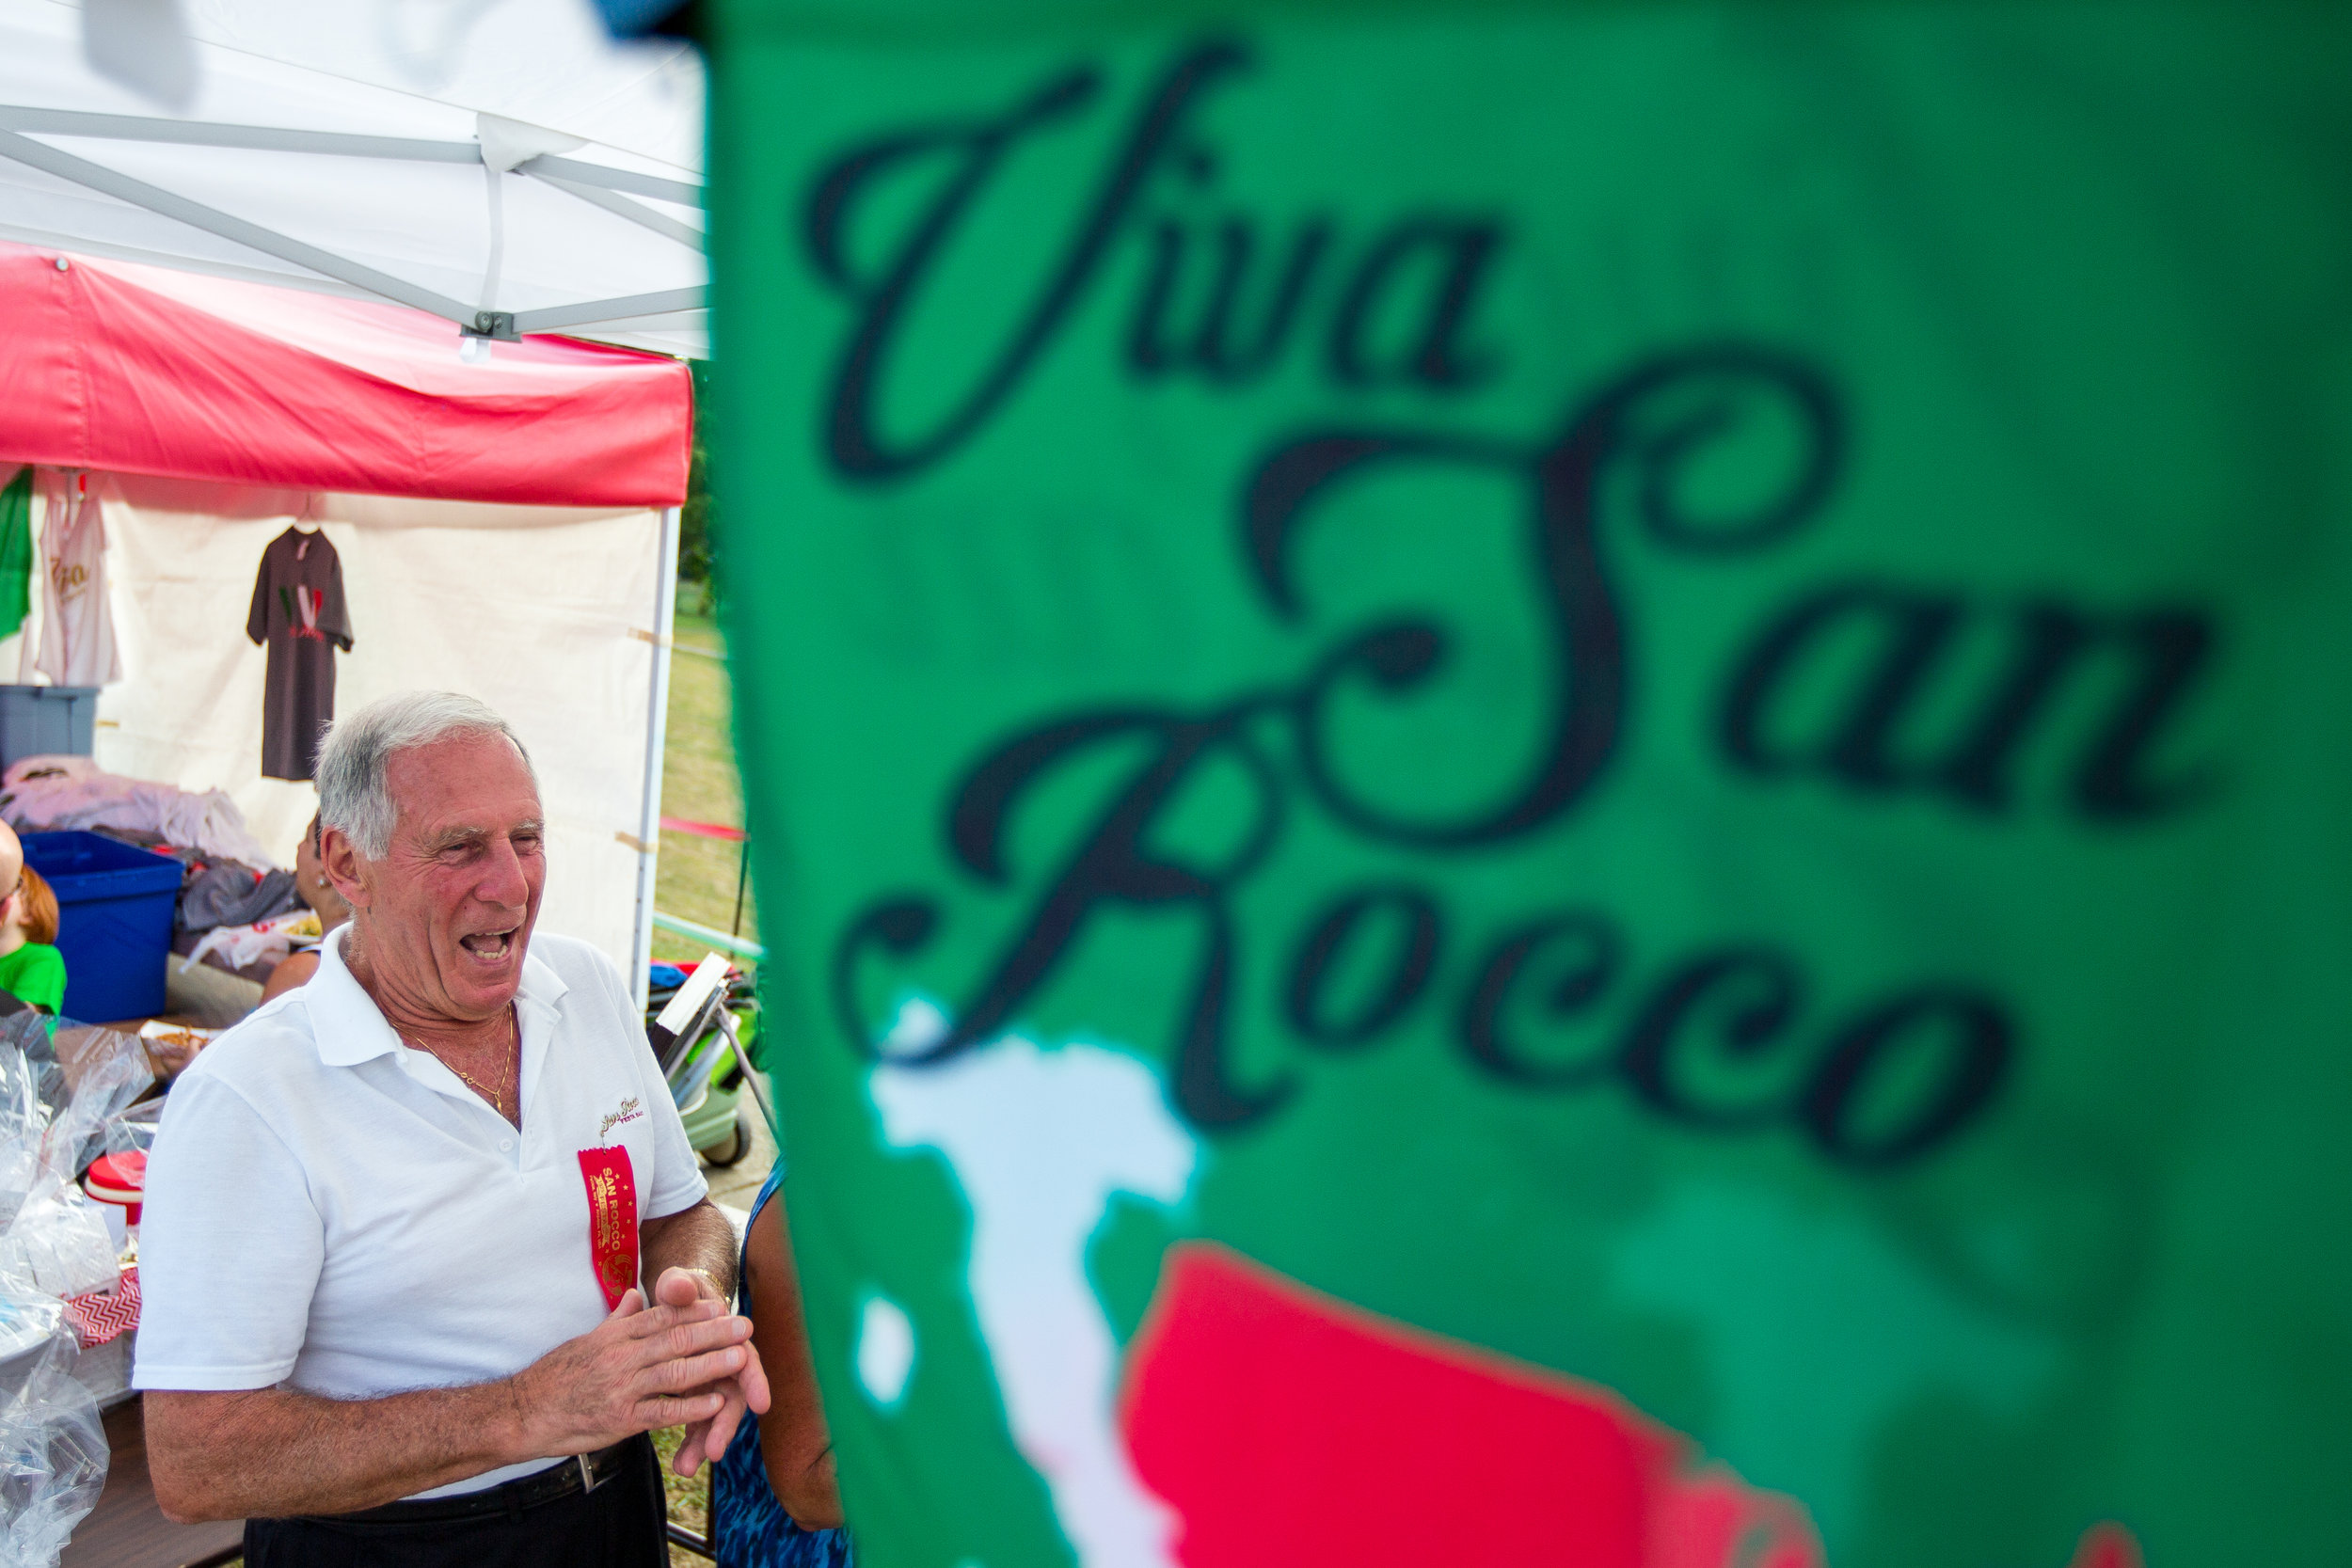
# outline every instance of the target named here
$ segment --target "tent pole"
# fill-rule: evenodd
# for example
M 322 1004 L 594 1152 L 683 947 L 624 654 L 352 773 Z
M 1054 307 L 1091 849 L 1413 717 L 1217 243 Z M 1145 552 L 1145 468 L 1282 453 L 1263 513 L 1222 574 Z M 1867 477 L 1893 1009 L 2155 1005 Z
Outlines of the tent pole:
M 474 309 L 436 293 L 96 164 L 67 153 L 12 131 L 0 129 L 0 158 L 6 158 L 300 266 L 385 298 L 464 325 L 477 322 Z
M 654 608 L 653 660 L 648 709 L 642 816 L 637 836 L 641 843 L 629 981 L 640 1011 L 648 1001 L 650 958 L 660 829 L 661 795 L 677 581 L 680 510 L 675 506 L 661 510 L 657 603 Z
M 515 329 L 519 333 L 554 331 L 585 324 L 695 310 L 706 308 L 707 291 L 699 286 L 643 294 L 535 309 L 515 314 Z
M 480 141 L 450 141 L 184 120 L 0 104 L 0 129 L 37 134 L 436 163 L 480 164 Z M 705 195 L 701 184 L 542 153 L 516 165 L 514 171 L 632 193 L 691 207 L 703 206 Z
M 698 251 L 706 249 L 704 232 L 619 194 L 609 192 L 598 186 L 549 174 L 538 174 L 534 176 L 547 184 Z

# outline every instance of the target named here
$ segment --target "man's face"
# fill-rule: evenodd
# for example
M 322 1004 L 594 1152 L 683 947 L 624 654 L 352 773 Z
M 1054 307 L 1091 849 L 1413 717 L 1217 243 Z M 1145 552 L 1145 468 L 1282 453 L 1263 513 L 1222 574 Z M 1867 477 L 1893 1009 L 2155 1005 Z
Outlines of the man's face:
M 382 860 L 363 861 L 341 834 L 328 832 L 325 859 L 329 878 L 354 907 L 373 980 L 403 1008 L 453 1021 L 481 1022 L 498 1014 L 515 995 L 544 887 L 543 821 L 539 798 L 523 760 L 503 736 L 460 736 L 394 754 L 386 778 L 398 813 L 389 850 Z

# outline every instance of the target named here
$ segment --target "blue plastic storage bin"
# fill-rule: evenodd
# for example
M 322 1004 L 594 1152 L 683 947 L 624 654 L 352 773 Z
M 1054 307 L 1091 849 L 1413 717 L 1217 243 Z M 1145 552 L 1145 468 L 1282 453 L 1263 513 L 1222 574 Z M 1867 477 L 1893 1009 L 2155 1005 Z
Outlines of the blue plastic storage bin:
M 0 685 L 0 768 L 26 757 L 46 754 L 92 755 L 98 688 L 25 685 Z
M 53 886 L 59 907 L 58 945 L 67 970 L 64 1015 L 83 1022 L 109 1022 L 152 1016 L 166 1010 L 166 971 L 183 868 L 179 861 L 87 831 L 24 833 L 24 861 Z

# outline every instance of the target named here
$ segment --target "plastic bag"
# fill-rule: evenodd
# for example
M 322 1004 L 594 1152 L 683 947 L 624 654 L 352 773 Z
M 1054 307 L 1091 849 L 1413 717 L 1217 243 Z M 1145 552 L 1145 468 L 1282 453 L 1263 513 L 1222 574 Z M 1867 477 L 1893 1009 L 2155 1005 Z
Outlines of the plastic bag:
M 102 1212 L 75 1185 L 60 1181 L 54 1173 L 43 1170 L 35 1192 L 23 1204 L 14 1223 L 0 1237 L 0 1290 L 61 1298 L 113 1289 L 119 1273 L 116 1247 Z
M 164 1101 L 160 1099 L 135 1105 L 110 1119 L 104 1129 L 103 1152 L 109 1154 L 135 1153 L 146 1154 L 151 1150 L 159 1128 Z
M 114 1120 L 152 1081 L 147 1058 L 135 1037 L 105 1029 L 64 1023 L 52 1038 L 45 1020 L 22 1012 L 0 1020 L 0 1288 L 61 1297 L 111 1289 L 117 1277 L 116 1249 L 103 1215 L 75 1184 L 80 1171 L 106 1148 Z
M 149 1055 L 135 1037 L 116 1030 L 53 1020 L 28 1010 L 0 1018 L 0 1227 L 9 1222 L 12 1201 L 21 1201 L 32 1189 L 32 1164 L 45 1165 L 71 1182 L 103 1148 L 105 1124 L 131 1105 L 154 1082 Z
M 50 1112 L 40 1093 L 40 1069 L 24 1053 L 0 1034 L 0 1234 L 5 1234 L 35 1184 L 35 1178 L 41 1169 L 41 1146 L 49 1125 Z
M 78 1347 L 58 1303 L 49 1297 L 0 1289 L 0 1568 L 54 1568 L 74 1527 L 95 1508 L 105 1479 L 108 1452 L 96 1398 L 73 1376 Z
M 75 1184 L 79 1172 L 112 1142 L 139 1136 L 122 1126 L 122 1113 L 152 1081 L 147 1056 L 134 1036 L 86 1026 L 52 1023 L 36 1013 L 0 1018 L 0 1568 L 52 1568 L 75 1525 L 95 1506 L 108 1462 L 98 1402 L 82 1371 L 104 1386 L 116 1379 L 103 1364 L 81 1369 L 79 1344 L 59 1298 L 115 1288 L 119 1275 L 116 1256 L 103 1215 Z
M 320 933 L 316 911 L 304 909 L 244 925 L 215 927 L 206 932 L 190 954 L 178 965 L 180 973 L 186 974 L 206 957 L 217 952 L 232 969 L 246 969 L 266 958 L 282 961 L 297 940 L 315 939 Z
M 39 1023 L 31 1026 L 32 1040 L 24 1040 L 21 1025 L 17 1035 L 29 1057 L 45 1048 L 57 1071 L 58 1098 L 41 1152 L 42 1162 L 70 1183 L 104 1149 L 105 1126 L 149 1088 L 154 1080 L 149 1054 L 135 1036 L 110 1029 L 69 1022 L 59 1024 L 52 1038 Z M 15 1024 L 27 1015 L 15 1015 L 5 1023 Z

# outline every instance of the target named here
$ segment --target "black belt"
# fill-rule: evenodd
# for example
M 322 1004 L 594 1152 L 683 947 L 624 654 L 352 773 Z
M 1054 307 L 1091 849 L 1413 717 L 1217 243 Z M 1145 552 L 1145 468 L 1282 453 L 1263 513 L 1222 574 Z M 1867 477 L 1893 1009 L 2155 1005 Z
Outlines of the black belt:
M 411 1525 L 457 1522 L 499 1514 L 513 1514 L 598 1488 L 621 1471 L 644 1438 L 629 1438 L 593 1453 L 573 1456 L 547 1468 L 489 1488 L 444 1497 L 403 1500 L 345 1514 L 303 1516 L 324 1524 Z

